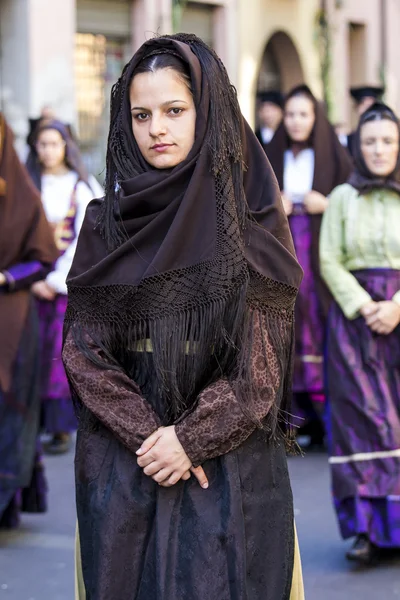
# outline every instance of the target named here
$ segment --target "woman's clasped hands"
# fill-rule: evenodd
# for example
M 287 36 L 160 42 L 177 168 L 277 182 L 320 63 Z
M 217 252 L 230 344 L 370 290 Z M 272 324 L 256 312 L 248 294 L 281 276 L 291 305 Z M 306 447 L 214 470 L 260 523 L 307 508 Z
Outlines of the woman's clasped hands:
M 393 301 L 384 301 L 378 302 L 370 301 L 361 308 L 360 312 L 367 324 L 373 332 L 384 335 L 390 334 L 400 323 L 400 305 Z
M 180 479 L 184 480 L 188 480 L 192 473 L 205 490 L 208 486 L 208 480 L 202 467 L 194 467 L 184 450 L 179 440 L 175 431 L 175 426 L 169 426 L 160 428 L 147 438 L 136 453 L 138 456 L 137 463 L 142 468 L 144 473 L 160 485 L 164 487 L 170 487 L 176 484 Z

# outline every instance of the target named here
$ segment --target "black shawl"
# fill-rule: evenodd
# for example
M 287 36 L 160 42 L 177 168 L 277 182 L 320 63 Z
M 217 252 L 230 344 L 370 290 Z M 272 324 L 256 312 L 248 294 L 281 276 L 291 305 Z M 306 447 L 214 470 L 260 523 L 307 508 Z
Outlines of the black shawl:
M 65 333 L 71 330 L 78 345 L 92 360 L 83 337 L 89 334 L 118 368 L 122 368 L 150 395 L 164 398 L 164 423 L 170 423 L 195 406 L 197 395 L 206 386 L 223 376 L 235 381 L 239 401 L 247 411 L 254 400 L 248 394 L 249 359 L 251 352 L 251 307 L 269 315 L 269 338 L 277 353 L 282 369 L 280 402 L 268 419 L 268 429 L 275 432 L 279 410 L 288 411 L 292 349 L 281 345 L 281 323 L 292 329 L 294 303 L 302 272 L 295 258 L 291 237 L 274 175 L 262 149 L 240 113 L 235 91 L 219 58 L 203 42 L 193 35 L 178 34 L 153 39 L 145 43 L 127 65 L 112 91 L 105 200 L 94 200 L 89 206 L 68 280 L 69 298 Z M 195 143 L 186 160 L 170 170 L 155 170 L 143 159 L 132 133 L 129 97 L 129 87 L 136 68 L 147 55 L 162 52 L 172 53 L 188 64 L 197 113 Z M 150 380 L 143 382 L 143 372 L 149 372 L 147 352 L 131 352 L 146 340 L 152 340 Z

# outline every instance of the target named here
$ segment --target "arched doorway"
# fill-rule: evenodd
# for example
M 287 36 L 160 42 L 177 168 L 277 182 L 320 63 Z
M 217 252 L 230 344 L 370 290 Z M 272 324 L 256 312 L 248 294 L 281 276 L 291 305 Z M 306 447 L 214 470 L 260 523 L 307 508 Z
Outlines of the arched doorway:
M 282 91 L 284 93 L 288 91 L 293 87 L 305 81 L 299 54 L 291 38 L 284 31 L 278 31 L 273 34 L 266 45 L 263 55 L 260 67 L 257 84 L 257 92 L 275 89 Z

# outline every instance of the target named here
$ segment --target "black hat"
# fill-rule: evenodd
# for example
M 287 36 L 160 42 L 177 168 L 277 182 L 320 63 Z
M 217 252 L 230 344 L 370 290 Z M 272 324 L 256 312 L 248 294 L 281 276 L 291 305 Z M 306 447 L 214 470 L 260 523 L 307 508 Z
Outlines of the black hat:
M 380 100 L 383 95 L 385 91 L 384 87 L 370 86 L 361 86 L 359 87 L 354 87 L 350 89 L 350 94 L 357 104 L 362 102 L 363 99 L 367 97 L 375 98 L 376 100 Z
M 257 97 L 260 103 L 268 102 L 276 105 L 281 108 L 283 108 L 283 94 L 278 90 L 269 90 L 265 91 L 258 92 Z

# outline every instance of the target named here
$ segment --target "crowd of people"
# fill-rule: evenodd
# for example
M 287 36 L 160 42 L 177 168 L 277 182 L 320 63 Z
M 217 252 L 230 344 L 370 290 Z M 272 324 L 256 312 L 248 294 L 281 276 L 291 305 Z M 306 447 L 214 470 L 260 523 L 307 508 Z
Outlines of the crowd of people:
M 379 558 L 380 548 L 400 549 L 400 236 L 400 126 L 396 114 L 380 100 L 384 90 L 367 86 L 351 90 L 360 114 L 357 129 L 348 136 L 338 134 L 309 87 L 300 84 L 285 95 L 270 89 L 259 94 L 258 128 L 254 134 L 242 118 L 234 89 L 219 58 L 197 37 L 179 34 L 150 40 L 138 50 L 113 88 L 105 189 L 84 169 L 73 130 L 47 112 L 32 124 L 26 168 L 18 161 L 11 131 L 0 114 L 0 523 L 0 527 L 17 527 L 20 511 L 45 512 L 47 488 L 42 453 L 67 453 L 79 418 L 76 452 L 76 481 L 81 580 L 90 598 L 150 598 L 160 593 L 164 600 L 243 598 L 245 588 L 264 600 L 294 600 L 303 597 L 286 453 L 294 445 L 293 432 L 301 446 L 328 447 L 334 503 L 342 538 L 356 538 L 346 557 L 369 564 Z
M 276 102 L 281 113 L 281 120 L 269 142 L 263 145 L 278 180 L 298 259 L 305 273 L 296 302 L 296 343 L 293 385 L 293 413 L 298 419 L 299 434 L 305 434 L 309 445 L 327 444 L 331 469 L 334 504 L 342 537 L 356 539 L 347 554 L 348 559 L 369 563 L 377 559 L 381 548 L 400 549 L 400 327 L 400 239 L 397 232 L 400 221 L 400 184 L 399 121 L 394 112 L 381 101 L 383 88 L 367 86 L 351 89 L 359 118 L 358 128 L 344 140 L 339 137 L 309 89 L 304 85 L 294 88 L 284 99 L 271 95 L 259 97 L 262 104 Z M 270 113 L 261 105 L 258 119 L 264 124 Z

